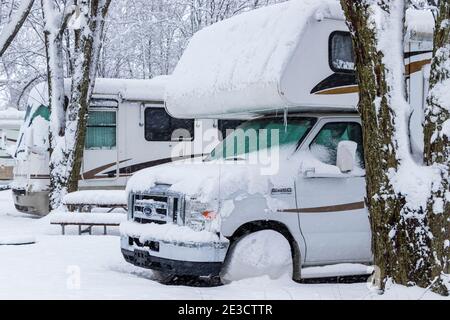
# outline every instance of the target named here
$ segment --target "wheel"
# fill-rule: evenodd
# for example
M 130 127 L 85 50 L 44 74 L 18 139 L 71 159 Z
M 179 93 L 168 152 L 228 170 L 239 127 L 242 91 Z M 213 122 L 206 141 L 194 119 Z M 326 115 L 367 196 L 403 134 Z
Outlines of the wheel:
M 269 276 L 272 279 L 278 279 L 285 275 L 292 277 L 293 269 L 293 264 L 290 245 L 287 239 L 281 234 L 275 231 L 269 230 L 263 230 L 248 235 L 242 238 L 236 243 L 232 244 L 232 247 L 226 259 L 221 275 L 221 279 L 223 283 L 227 283 L 253 277 Z

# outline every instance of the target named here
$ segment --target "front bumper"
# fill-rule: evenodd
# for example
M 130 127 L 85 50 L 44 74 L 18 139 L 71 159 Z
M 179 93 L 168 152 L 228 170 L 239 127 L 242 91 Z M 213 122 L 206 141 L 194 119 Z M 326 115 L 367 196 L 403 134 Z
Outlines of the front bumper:
M 201 276 L 215 276 L 219 275 L 228 249 L 229 242 L 199 243 L 171 242 L 154 239 L 143 244 L 137 239 L 126 235 L 121 235 L 121 245 L 122 253 L 126 261 L 140 267 L 164 272 L 168 274 L 176 275 Z
M 46 216 L 49 212 L 49 191 L 35 192 L 29 192 L 25 190 L 21 189 L 17 189 L 13 188 L 12 192 L 13 192 L 14 203 L 17 210 L 24 213 L 36 215 L 41 216 Z
M 130 251 L 122 249 L 122 253 L 126 261 L 136 266 L 140 267 L 164 272 L 168 274 L 183 276 L 204 276 L 211 277 L 218 276 L 222 268 L 222 262 L 196 262 L 172 260 L 152 256 L 149 252 L 140 250 Z

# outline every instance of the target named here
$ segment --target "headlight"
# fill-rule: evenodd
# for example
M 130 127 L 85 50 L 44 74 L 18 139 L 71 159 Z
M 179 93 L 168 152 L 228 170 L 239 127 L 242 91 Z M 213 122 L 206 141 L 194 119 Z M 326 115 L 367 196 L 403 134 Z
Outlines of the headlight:
M 201 202 L 195 199 L 190 199 L 186 201 L 186 225 L 196 231 L 204 231 L 216 232 L 217 230 L 218 216 L 215 209 L 214 211 L 211 205 Z

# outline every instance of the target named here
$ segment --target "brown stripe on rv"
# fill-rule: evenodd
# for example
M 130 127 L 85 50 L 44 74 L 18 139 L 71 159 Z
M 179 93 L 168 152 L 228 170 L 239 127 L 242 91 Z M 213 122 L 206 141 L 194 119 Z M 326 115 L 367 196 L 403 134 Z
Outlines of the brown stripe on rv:
M 105 170 L 115 165 L 117 165 L 117 162 L 113 162 L 97 168 L 93 169 L 82 174 L 82 178 L 86 180 L 89 180 L 95 178 L 96 175 Z M 123 160 L 119 162 L 119 164 L 122 163 L 132 160 L 130 159 L 126 159 L 128 160 Z
M 405 71 L 406 75 L 410 75 L 415 73 L 421 70 L 426 65 L 431 63 L 431 59 L 428 59 L 424 60 L 413 62 L 405 66 Z
M 205 156 L 205 154 L 193 154 L 195 155 L 191 155 L 173 158 L 172 157 L 168 158 L 163 158 L 151 161 L 140 163 L 125 167 L 121 168 L 120 168 L 119 172 L 122 176 L 123 174 L 130 175 L 140 170 L 160 165 L 178 161 L 197 158 Z M 111 174 L 112 174 L 116 171 L 105 172 L 106 175 Z
M 50 176 L 48 175 L 30 175 L 30 178 L 33 179 L 50 179 Z
M 363 200 L 362 202 L 350 203 L 346 204 L 329 206 L 319 207 L 310 208 L 290 209 L 286 209 L 280 210 L 277 212 L 290 213 L 321 213 L 334 212 L 351 211 L 355 210 L 364 209 L 365 207 L 365 203 Z
M 344 94 L 357 93 L 359 92 L 359 88 L 358 85 L 353 85 L 355 86 L 343 87 L 335 88 L 326 90 L 319 92 L 315 93 L 317 94 L 320 95 L 325 95 Z
M 357 84 L 350 86 L 341 86 L 337 87 L 329 88 L 316 92 L 311 92 L 318 95 L 333 95 L 346 94 L 357 93 L 359 92 L 359 88 Z M 420 71 L 426 65 L 431 63 L 431 59 L 424 59 L 426 60 L 422 60 L 414 62 L 413 62 L 405 66 L 405 75 L 408 76 Z

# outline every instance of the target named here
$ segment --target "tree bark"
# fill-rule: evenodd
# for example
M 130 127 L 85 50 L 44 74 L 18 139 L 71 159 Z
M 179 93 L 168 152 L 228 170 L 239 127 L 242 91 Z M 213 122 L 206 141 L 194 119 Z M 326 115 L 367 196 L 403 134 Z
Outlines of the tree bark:
M 367 190 L 367 204 L 369 209 L 372 234 L 372 244 L 375 265 L 380 268 L 380 286 L 383 290 L 389 278 L 399 284 L 409 285 L 414 284 L 424 287 L 430 285 L 432 262 L 429 258 L 430 254 L 431 238 L 427 224 L 424 207 L 410 206 L 407 193 L 404 193 L 398 182 L 401 172 L 410 166 L 417 169 L 410 155 L 407 121 L 410 112 L 405 96 L 403 45 L 404 13 L 404 1 L 392 0 L 362 1 L 340 0 L 352 35 L 355 53 L 356 73 L 360 88 L 358 110 L 361 115 L 364 138 Z
M 434 50 L 430 78 L 430 85 L 425 114 L 424 132 L 425 140 L 424 162 L 429 166 L 434 167 L 440 174 L 440 180 L 435 182 L 432 188 L 432 193 L 427 206 L 427 215 L 430 225 L 430 229 L 433 235 L 433 258 L 435 262 L 432 275 L 436 283 L 435 287 L 438 292 L 445 292 L 441 277 L 442 273 L 450 273 L 449 261 L 450 239 L 450 117 L 450 101 L 446 101 L 445 92 L 450 90 L 450 0 L 440 0 L 434 34 Z
M 78 52 L 76 54 L 75 71 L 72 80 L 71 98 L 68 110 L 68 120 L 67 127 L 70 128 L 74 144 L 70 148 L 73 152 L 68 159 L 69 165 L 72 169 L 69 177 L 68 192 L 73 192 L 78 190 L 78 186 L 83 158 L 86 133 L 86 129 L 88 110 L 95 82 L 103 34 L 105 19 L 111 0 L 82 0 L 80 3 L 82 13 L 85 17 L 87 23 L 80 31 L 79 41 L 76 46 Z
M 50 121 L 50 178 L 51 182 L 50 201 L 51 210 L 55 210 L 61 207 L 63 198 L 68 192 L 77 191 L 84 149 L 87 112 L 91 97 L 95 79 L 102 38 L 104 22 L 111 0 L 79 0 L 67 5 L 61 11 L 53 6 L 52 0 L 42 0 L 44 11 L 50 18 L 44 19 L 48 24 L 46 35 L 46 40 L 48 51 L 48 66 L 51 116 Z M 81 13 L 79 18 L 80 27 L 75 32 L 75 42 L 73 70 L 70 93 L 67 106 L 65 102 L 64 73 L 64 58 L 62 48 L 63 39 L 69 19 L 79 8 Z

